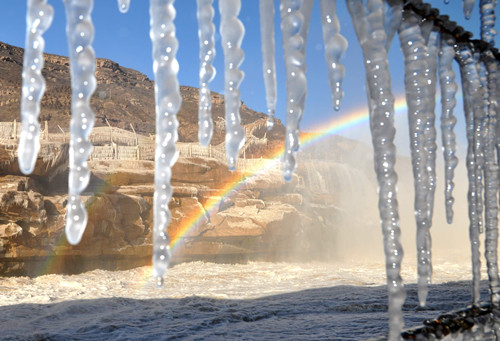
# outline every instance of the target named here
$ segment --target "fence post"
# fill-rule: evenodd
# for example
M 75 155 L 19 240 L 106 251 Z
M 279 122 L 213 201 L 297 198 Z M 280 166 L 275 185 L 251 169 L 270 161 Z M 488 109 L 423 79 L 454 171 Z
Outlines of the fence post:
M 48 123 L 48 121 L 46 120 L 44 121 L 45 129 L 44 133 L 45 137 L 45 140 L 48 141 L 49 139 Z
M 16 140 L 17 140 L 17 120 L 15 119 L 13 123 L 13 127 L 12 138 Z
M 113 143 L 113 133 L 112 128 L 108 120 L 107 119 L 106 117 L 105 120 L 110 129 L 110 143 Z

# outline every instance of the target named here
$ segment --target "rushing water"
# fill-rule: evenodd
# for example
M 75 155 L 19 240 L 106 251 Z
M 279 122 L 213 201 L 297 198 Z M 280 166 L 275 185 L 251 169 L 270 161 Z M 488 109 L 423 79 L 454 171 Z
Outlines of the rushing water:
M 100 339 L 115 340 L 178 339 L 182 340 L 231 339 L 271 340 L 279 339 L 302 340 L 362 340 L 385 335 L 387 326 L 387 295 L 384 263 L 281 263 L 251 262 L 247 264 L 220 264 L 197 262 L 180 264 L 170 268 L 169 283 L 159 290 L 155 288 L 156 283 L 151 276 L 151 266 L 124 271 L 109 271 L 97 270 L 76 275 L 46 275 L 34 278 L 20 277 L 0 278 L 0 319 L 1 339 Z M 420 325 L 425 318 L 435 318 L 439 313 L 465 307 L 470 301 L 470 266 L 468 262 L 459 263 L 443 262 L 437 260 L 434 267 L 435 281 L 429 293 L 427 309 L 417 309 L 415 265 L 406 265 L 401 273 L 407 283 L 408 298 L 403 308 L 406 327 Z

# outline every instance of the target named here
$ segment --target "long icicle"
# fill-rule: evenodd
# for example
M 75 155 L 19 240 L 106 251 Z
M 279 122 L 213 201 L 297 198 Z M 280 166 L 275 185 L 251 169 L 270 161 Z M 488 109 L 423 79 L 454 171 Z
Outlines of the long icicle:
M 92 151 L 92 145 L 89 138 L 96 117 L 90 106 L 90 99 L 96 87 L 95 70 L 95 54 L 91 45 L 94 35 L 94 29 L 91 19 L 91 13 L 93 5 L 93 0 L 64 0 L 66 10 L 67 22 L 66 30 L 69 49 L 72 92 L 70 132 L 71 134 L 69 145 L 69 176 L 68 185 L 69 193 L 66 217 L 66 237 L 69 243 L 78 244 L 81 239 L 87 223 L 88 217 L 80 195 L 88 184 L 90 177 L 90 172 L 87 165 L 87 160 Z
M 428 79 L 426 73 L 428 69 L 427 50 L 420 29 L 420 17 L 410 11 L 404 11 L 402 23 L 399 29 L 399 35 L 405 62 L 405 86 L 410 132 L 410 139 L 412 163 L 414 179 L 415 197 L 414 205 L 417 230 L 417 256 L 418 278 L 418 294 L 420 306 L 425 306 L 432 270 L 430 260 L 429 237 L 429 231 L 431 224 L 428 208 L 428 199 L 430 187 L 427 161 L 428 157 L 426 147 L 426 134 L 429 104 L 429 90 L 427 85 Z
M 426 83 L 428 96 L 427 103 L 427 119 L 425 129 L 424 131 L 426 139 L 425 144 L 425 150 L 427 154 L 427 168 L 429 185 L 428 190 L 427 201 L 429 221 L 429 230 L 432 225 L 434 202 L 434 198 L 436 183 L 436 152 L 437 148 L 436 137 L 437 137 L 435 125 L 435 105 L 437 74 L 438 48 L 440 41 L 440 36 L 438 31 L 433 29 L 430 33 L 427 42 L 427 54 L 426 56 L 428 68 L 428 73 L 426 73 L 427 82 Z M 432 269 L 430 253 L 431 248 L 430 243 L 430 235 L 428 230 L 428 240 L 429 244 L 427 247 L 429 254 L 429 265 Z
M 463 0 L 463 8 L 465 17 L 468 21 L 470 18 L 475 4 L 475 0 Z
M 357 37 L 362 47 L 365 63 L 370 108 L 370 123 L 374 153 L 374 162 L 379 188 L 379 207 L 384 243 L 386 262 L 387 285 L 389 297 L 389 331 L 388 340 L 393 341 L 400 340 L 400 335 L 403 325 L 402 306 L 406 296 L 400 272 L 403 255 L 403 250 L 400 240 L 400 227 L 397 196 L 397 175 L 394 168 L 396 156 L 396 148 L 394 142 L 395 131 L 394 122 L 394 98 L 392 94 L 391 83 L 386 46 L 387 44 L 384 25 L 384 2 L 380 0 L 369 1 L 366 10 L 362 0 L 347 0 L 347 6 L 353 22 Z
M 289 182 L 296 167 L 296 153 L 299 147 L 299 124 L 303 114 L 305 99 L 307 88 L 307 81 L 305 75 L 305 63 L 304 46 L 305 42 L 301 34 L 301 29 L 304 22 L 304 18 L 300 10 L 302 4 L 302 0 L 282 0 L 281 5 L 281 27 L 285 58 L 287 98 L 286 109 L 286 126 L 285 149 L 283 160 L 283 170 L 284 178 Z
M 215 77 L 215 70 L 213 63 L 215 56 L 215 44 L 214 40 L 215 28 L 213 21 L 214 13 L 213 0 L 197 0 L 198 38 L 199 36 L 200 58 L 200 82 L 199 95 L 198 118 L 198 138 L 201 145 L 205 146 L 209 145 L 213 135 L 212 102 L 211 93 L 209 84 Z
M 483 215 L 483 191 L 485 155 L 484 156 L 485 141 L 484 130 L 488 108 L 488 95 L 486 90 L 487 86 L 487 82 L 486 69 L 484 65 L 480 60 L 480 54 L 476 52 L 474 56 L 476 68 L 480 86 L 478 90 L 480 93 L 473 104 L 474 136 L 474 146 L 476 194 L 476 207 L 480 234 L 484 232 Z
M 238 18 L 241 7 L 241 0 L 219 0 L 219 9 L 221 17 L 220 24 L 221 43 L 223 48 L 225 68 L 225 108 L 226 130 L 226 140 L 225 144 L 229 170 L 235 170 L 239 152 L 245 143 L 245 133 L 241 125 L 240 108 L 241 104 L 239 87 L 245 74 L 238 68 L 244 59 L 244 53 L 241 48 L 241 44 L 245 31 L 243 24 Z
M 345 67 L 339 62 L 345 52 L 348 44 L 346 39 L 340 34 L 340 25 L 336 9 L 336 0 L 321 0 L 321 20 L 323 32 L 323 37 L 325 48 L 325 58 L 328 66 L 329 80 L 333 104 L 335 110 L 340 110 L 340 108 L 343 96 L 342 84 L 345 74 Z
M 130 4 L 130 0 L 118 0 L 118 7 L 121 13 L 125 13 L 128 12 Z
M 274 119 L 276 107 L 277 97 L 276 67 L 275 62 L 275 41 L 274 18 L 275 13 L 274 0 L 260 0 L 259 6 L 260 14 L 261 43 L 263 66 L 263 74 L 265 86 L 268 118 L 267 123 L 267 129 L 270 130 L 274 127 Z
M 488 122 L 485 141 L 485 171 L 484 169 L 485 180 L 485 255 L 489 280 L 491 298 L 491 302 L 494 307 L 500 308 L 500 285 L 498 271 L 498 256 L 497 252 L 498 244 L 498 204 L 497 197 L 499 189 L 499 174 L 498 161 L 495 154 L 495 135 L 497 123 L 497 111 L 498 107 L 497 100 L 497 63 L 491 51 L 486 51 L 484 61 L 487 71 L 488 82 L 487 86 L 488 92 Z
M 172 187 L 170 183 L 172 172 L 172 168 L 178 157 L 178 152 L 175 145 L 178 138 L 178 124 L 177 115 L 182 103 L 177 75 L 179 67 L 176 57 L 178 46 L 174 21 L 176 14 L 174 6 L 174 0 L 150 0 L 150 35 L 153 47 L 153 69 L 155 77 L 156 130 L 155 175 L 153 246 L 153 275 L 157 280 L 158 286 L 162 286 L 164 275 L 168 267 L 171 256 L 167 228 L 171 218 L 171 214 L 168 206 L 173 193 Z
M 42 35 L 50 27 L 53 17 L 53 8 L 44 0 L 28 0 L 26 17 L 27 29 L 25 43 L 25 50 L 23 63 L 21 107 L 21 131 L 18 152 L 18 157 L 19 169 L 25 174 L 30 174 L 34 169 L 40 145 L 39 137 L 40 133 L 40 125 L 38 120 L 41 100 L 45 91 L 45 81 L 41 73 L 44 63 L 44 59 L 43 54 L 45 42 Z
M 495 7 L 497 3 L 497 0 L 480 0 L 480 7 L 481 29 L 481 39 L 486 42 L 493 45 L 495 44 L 494 38 L 497 33 L 495 29 L 495 23 L 496 19 L 495 12 Z
M 451 44 L 454 44 L 454 41 L 450 41 L 451 37 L 446 34 L 442 34 L 441 39 L 441 46 L 439 56 L 439 73 L 441 93 L 441 129 L 443 152 L 445 164 L 445 202 L 447 223 L 451 224 L 453 220 L 453 207 L 454 199 L 453 195 L 454 183 L 454 171 L 458 163 L 458 159 L 456 156 L 456 142 L 454 128 L 457 120 L 453 112 L 456 105 L 456 99 L 457 85 L 455 81 L 455 74 L 452 68 L 452 62 L 455 56 L 455 50 Z
M 470 47 L 467 43 L 458 44 L 457 58 L 460 64 L 462 83 L 464 107 L 468 145 L 466 163 L 467 161 L 467 170 L 469 182 L 468 197 L 468 201 L 469 205 L 468 210 L 470 223 L 469 232 L 471 247 L 472 268 L 473 280 L 473 305 L 478 307 L 480 299 L 480 255 L 479 248 L 480 244 L 479 237 L 479 226 L 476 206 L 477 202 L 476 198 L 479 194 L 476 191 L 476 185 L 474 147 L 474 124 L 473 103 L 476 102 L 475 97 L 478 97 L 478 90 L 480 86 L 474 59 Z

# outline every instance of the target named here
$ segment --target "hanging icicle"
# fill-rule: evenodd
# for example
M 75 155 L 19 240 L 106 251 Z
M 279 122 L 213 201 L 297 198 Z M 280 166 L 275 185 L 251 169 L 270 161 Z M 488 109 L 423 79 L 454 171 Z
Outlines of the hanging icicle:
M 219 0 L 221 44 L 223 48 L 225 68 L 225 104 L 226 136 L 225 143 L 229 169 L 233 171 L 236 167 L 236 163 L 240 149 L 245 145 L 245 133 L 241 125 L 240 108 L 241 104 L 239 87 L 243 79 L 244 74 L 239 68 L 244 58 L 244 53 L 241 48 L 241 44 L 245 31 L 244 27 L 238 17 L 241 7 L 241 0 Z
M 90 106 L 90 99 L 96 87 L 95 70 L 95 54 L 91 45 L 94 35 L 94 29 L 91 19 L 91 13 L 93 5 L 93 0 L 64 0 L 66 10 L 67 22 L 66 30 L 69 48 L 70 66 L 72 90 L 70 133 L 69 152 L 69 181 L 68 186 L 69 192 L 66 217 L 66 238 L 70 244 L 79 244 L 87 223 L 88 217 L 80 195 L 89 182 L 90 174 L 87 164 L 87 160 L 92 150 L 92 145 L 89 138 L 96 117 Z
M 340 26 L 336 11 L 336 0 L 321 0 L 321 20 L 323 31 L 323 37 L 325 48 L 325 57 L 328 67 L 330 88 L 334 107 L 335 110 L 340 110 L 341 103 L 343 97 L 342 84 L 345 74 L 345 67 L 339 62 L 345 52 L 348 44 L 346 39 L 340 34 Z
M 400 273 L 403 254 L 403 250 L 400 240 L 400 231 L 397 194 L 397 175 L 394 168 L 396 153 L 396 148 L 394 144 L 395 129 L 394 124 L 394 98 L 392 94 L 391 81 L 387 56 L 387 45 L 384 21 L 384 1 L 380 0 L 369 1 L 365 9 L 362 0 L 348 0 L 347 5 L 353 22 L 357 37 L 362 47 L 365 63 L 370 115 L 370 123 L 374 153 L 374 161 L 379 187 L 379 207 L 384 243 L 386 262 L 387 283 L 389 298 L 389 331 L 388 340 L 393 341 L 400 340 L 400 335 L 403 325 L 402 306 L 405 299 L 405 292 Z M 396 22 L 389 26 L 399 26 Z
M 434 203 L 434 198 L 436 183 L 436 154 L 437 146 L 436 139 L 435 116 L 435 105 L 437 74 L 438 48 L 440 42 L 439 38 L 440 36 L 438 30 L 432 29 L 426 43 L 427 52 L 426 56 L 428 68 L 425 75 L 428 80 L 426 84 L 429 96 L 427 103 L 427 119 L 424 132 L 425 134 L 425 150 L 427 154 L 427 166 L 429 186 L 428 191 L 427 201 L 429 220 L 430 224 L 432 225 Z M 427 247 L 430 253 L 430 244 Z M 430 243 L 430 234 L 428 240 Z
M 494 38 L 497 33 L 495 29 L 495 23 L 496 19 L 495 14 L 495 7 L 497 3 L 497 0 L 480 0 L 480 6 L 481 28 L 481 39 L 489 44 L 494 45 L 495 43 Z
M 215 32 L 215 27 L 213 23 L 214 11 L 213 5 L 213 0 L 197 0 L 198 36 L 200 45 L 200 81 L 199 96 L 198 119 L 198 137 L 199 141 L 202 146 L 209 146 L 213 133 L 212 106 L 212 99 L 209 84 L 214 78 L 216 73 L 213 64 L 215 56 L 214 36 Z
M 467 170 L 469 181 L 468 197 L 470 226 L 469 231 L 471 246 L 472 267 L 473 279 L 473 305 L 478 306 L 480 299 L 479 282 L 480 284 L 480 257 L 479 248 L 480 244 L 479 237 L 479 218 L 477 212 L 477 196 L 480 194 L 476 192 L 476 162 L 474 154 L 474 116 L 473 109 L 478 101 L 477 98 L 481 99 L 479 91 L 480 85 L 474 58 L 473 58 L 470 46 L 466 42 L 458 45 L 457 57 L 460 64 L 460 68 L 462 79 L 462 85 L 464 106 L 464 110 L 466 121 L 466 128 L 468 144 L 467 155 Z
M 429 75 L 427 73 L 429 69 L 427 56 L 428 52 L 419 25 L 421 18 L 411 11 L 405 11 L 399 31 L 400 40 L 405 62 L 405 82 L 406 100 L 408 108 L 408 118 L 410 130 L 410 140 L 412 164 L 414 178 L 415 198 L 414 206 L 417 229 L 417 254 L 418 276 L 418 294 L 420 306 L 425 306 L 428 289 L 432 273 L 430 239 L 431 216 L 429 210 L 429 194 L 432 185 L 429 178 L 428 165 L 429 158 L 427 146 L 428 140 L 428 132 L 430 101 Z
M 475 0 L 463 0 L 463 8 L 465 17 L 468 21 L 470 18 L 475 4 Z
M 274 119 L 276 107 L 277 97 L 276 69 L 275 60 L 275 41 L 274 18 L 275 13 L 274 0 L 260 0 L 259 6 L 260 12 L 260 24 L 262 45 L 261 43 L 263 66 L 263 73 L 266 93 L 267 113 L 268 111 L 267 129 L 270 130 L 274 127 Z
M 283 164 L 283 171 L 284 177 L 287 181 L 291 180 L 294 171 L 296 167 L 296 153 L 299 147 L 299 124 L 303 114 L 307 85 L 305 74 L 305 69 L 304 40 L 301 34 L 302 25 L 304 24 L 304 18 L 300 10 L 302 4 L 302 0 L 283 0 L 281 3 L 281 27 L 285 58 L 287 95 L 286 112 L 286 127 L 285 148 Z
M 455 74 L 452 68 L 452 62 L 455 56 L 455 50 L 448 40 L 452 38 L 444 32 L 441 37 L 441 46 L 439 56 L 439 73 L 441 93 L 441 105 L 442 109 L 441 116 L 441 130 L 444 160 L 445 162 L 445 198 L 446 216 L 448 224 L 451 224 L 453 220 L 453 207 L 454 199 L 453 194 L 454 184 L 453 180 L 454 176 L 454 171 L 458 163 L 458 159 L 456 156 L 456 142 L 454 128 L 457 120 L 453 113 L 456 103 L 456 98 L 457 86 L 455 82 Z M 450 42 L 454 45 L 454 40 Z
M 130 4 L 130 0 L 118 0 L 118 7 L 121 13 L 125 13 L 128 12 Z
M 45 42 L 42 35 L 50 27 L 53 17 L 53 8 L 48 4 L 46 0 L 28 0 L 26 17 L 27 29 L 25 43 L 25 50 L 23 63 L 21 107 L 21 131 L 18 150 L 18 157 L 19 169 L 25 174 L 30 174 L 34 169 L 40 147 L 39 134 L 40 136 L 40 125 L 38 120 L 41 100 L 45 91 L 45 81 L 41 73 L 44 63 L 43 51 L 44 51 Z
M 500 284 L 498 272 L 498 257 L 497 253 L 498 243 L 498 204 L 497 197 L 499 190 L 499 174 L 498 161 L 496 161 L 495 148 L 495 135 L 497 123 L 497 63 L 491 51 L 485 51 L 484 63 L 487 70 L 487 85 L 486 85 L 488 97 L 487 102 L 488 117 L 487 121 L 485 137 L 485 167 L 484 171 L 485 181 L 485 251 L 485 255 L 489 280 L 491 298 L 491 302 L 494 307 L 500 308 Z
M 177 75 L 179 67 L 176 57 L 178 46 L 174 21 L 176 14 L 173 4 L 175 0 L 150 0 L 150 35 L 153 46 L 153 68 L 155 79 L 156 127 L 155 176 L 154 211 L 153 246 L 153 275 L 157 280 L 158 286 L 162 286 L 164 275 L 168 267 L 171 256 L 167 229 L 171 216 L 168 205 L 174 191 L 170 183 L 172 172 L 172 168 L 178 157 L 178 152 L 175 145 L 178 139 L 178 124 L 177 115 L 182 103 Z

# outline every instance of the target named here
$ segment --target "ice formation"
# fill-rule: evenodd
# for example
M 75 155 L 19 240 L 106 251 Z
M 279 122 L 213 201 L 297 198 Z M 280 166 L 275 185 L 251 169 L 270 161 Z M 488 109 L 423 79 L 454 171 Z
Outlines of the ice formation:
M 91 13 L 93 5 L 93 0 L 64 0 L 66 11 L 67 23 L 66 30 L 69 48 L 71 81 L 72 89 L 70 133 L 69 154 L 69 176 L 68 187 L 69 191 L 66 218 L 66 238 L 72 244 L 78 244 L 86 227 L 88 216 L 80 195 L 87 185 L 90 178 L 90 172 L 87 165 L 87 160 L 92 150 L 92 145 L 88 138 L 94 125 L 95 115 L 90 105 L 90 99 L 96 87 L 95 70 L 95 54 L 91 45 L 94 35 L 94 29 L 91 18 Z
M 26 20 L 27 26 L 24 58 L 23 63 L 21 109 L 21 132 L 18 151 L 18 160 L 20 170 L 25 174 L 30 174 L 34 168 L 40 146 L 39 140 L 40 130 L 40 125 L 38 119 L 40 111 L 40 105 L 45 89 L 45 81 L 41 73 L 44 63 L 43 53 L 45 42 L 42 36 L 45 31 L 50 27 L 53 16 L 53 8 L 44 0 L 29 0 L 27 4 L 27 13 Z
M 325 46 L 325 58 L 327 62 L 330 86 L 331 90 L 333 103 L 335 110 L 340 110 L 341 102 L 343 97 L 342 84 L 345 73 L 345 67 L 339 62 L 347 47 L 347 41 L 340 33 L 340 24 L 336 12 L 336 0 L 320 0 L 321 10 L 321 19 L 323 30 L 323 34 Z
M 494 27 L 495 25 L 495 13 L 494 9 L 496 4 L 497 4 L 497 0 L 480 0 L 480 5 L 481 27 L 481 39 L 486 42 L 494 45 L 494 38 L 497 32 Z
M 365 9 L 362 0 L 348 0 L 347 4 L 358 39 L 362 47 L 365 63 L 369 105 L 375 168 L 379 185 L 379 206 L 386 260 L 386 269 L 389 298 L 389 340 L 400 340 L 399 335 L 403 325 L 402 306 L 405 300 L 405 292 L 400 274 L 403 255 L 403 250 L 400 240 L 400 226 L 397 196 L 397 177 L 394 167 L 396 155 L 396 148 L 394 144 L 395 129 L 394 124 L 394 98 L 392 94 L 391 83 L 387 54 L 387 35 L 384 23 L 384 2 L 380 0 L 370 1 Z
M 438 61 L 441 93 L 441 125 L 445 167 L 445 200 L 447 221 L 451 223 L 453 216 L 453 175 L 457 163 L 454 128 L 456 119 L 453 113 L 457 88 L 451 60 L 456 59 L 460 68 L 468 146 L 466 162 L 469 184 L 468 194 L 473 281 L 473 306 L 479 306 L 480 254 L 480 236 L 484 215 L 485 255 L 489 280 L 492 306 L 497 309 L 500 304 L 500 287 L 497 256 L 498 226 L 498 161 L 500 128 L 497 124 L 500 79 L 497 75 L 499 54 L 492 47 L 494 40 L 494 6 L 497 0 L 481 0 L 481 42 L 470 40 L 469 34 L 419 0 L 409 0 L 403 4 L 401 0 L 347 0 L 347 4 L 364 57 L 375 168 L 379 185 L 379 206 L 384 245 L 389 302 L 389 340 L 399 340 L 403 324 L 401 309 L 406 294 L 400 274 L 403 253 L 397 199 L 397 175 L 394 168 L 396 158 L 394 116 L 394 103 L 387 57 L 393 38 L 398 30 L 405 61 L 405 80 L 410 132 L 412 164 L 415 182 L 415 215 L 417 223 L 418 295 L 420 304 L 424 306 L 432 271 L 430 230 L 432 219 L 435 178 L 436 139 L 434 108 Z M 176 57 L 178 42 L 176 38 L 174 21 L 176 14 L 173 0 L 150 0 L 150 35 L 153 45 L 153 70 L 155 75 L 156 135 L 153 249 L 153 274 L 161 286 L 171 256 L 167 228 L 170 218 L 168 204 L 172 196 L 170 181 L 173 167 L 178 155 L 176 148 L 178 122 L 176 116 L 182 102 L 177 75 L 179 67 Z M 95 56 L 92 48 L 93 28 L 91 20 L 92 0 L 64 0 L 67 16 L 67 33 L 71 64 L 72 100 L 69 189 L 66 232 L 68 241 L 74 245 L 80 241 L 88 218 L 80 195 L 90 180 L 86 161 L 92 149 L 88 138 L 94 123 L 94 114 L 88 102 L 95 88 Z M 296 166 L 296 153 L 299 147 L 299 124 L 303 114 L 307 90 L 305 49 L 313 2 L 306 0 L 282 0 L 280 6 L 282 36 L 285 58 L 287 95 L 286 104 L 287 120 L 283 169 L 285 179 L 290 179 Z M 43 0 L 28 0 L 26 47 L 23 76 L 22 111 L 22 130 L 19 148 L 20 169 L 27 174 L 32 170 L 38 147 L 39 128 L 38 123 L 39 102 L 44 90 L 44 82 L 40 72 L 43 65 L 43 33 L 51 23 L 52 8 Z M 239 67 L 245 57 L 240 45 L 245 31 L 239 18 L 241 0 L 219 0 L 220 29 L 225 65 L 226 149 L 229 167 L 235 169 L 239 151 L 246 141 L 239 113 L 241 103 L 239 87 L 244 75 Z M 216 73 L 212 65 L 214 54 L 213 0 L 198 0 L 200 51 L 200 70 L 199 137 L 202 144 L 209 144 L 212 134 L 210 82 Z M 339 61 L 348 43 L 339 35 L 339 24 L 334 1 L 320 0 L 325 50 L 335 108 L 339 107 L 342 96 L 341 86 L 344 70 Z M 274 26 L 274 4 L 272 0 L 260 0 L 264 81 L 269 118 L 268 126 L 272 128 L 276 102 L 276 90 Z M 466 18 L 470 17 L 475 0 L 463 0 Z M 129 0 L 117 0 L 120 11 L 127 12 Z
M 451 224 L 453 220 L 453 207 L 454 199 L 453 194 L 454 184 L 453 180 L 454 176 L 454 171 L 458 163 L 458 159 L 456 156 L 456 142 L 454 128 L 457 120 L 453 113 L 456 103 L 456 98 L 457 86 L 455 82 L 455 74 L 452 68 L 452 62 L 455 56 L 455 51 L 452 45 L 448 42 L 451 39 L 449 34 L 443 34 L 441 37 L 441 43 L 439 55 L 439 72 L 441 95 L 441 129 L 443 152 L 445 164 L 445 200 L 446 216 L 448 224 Z
M 214 16 L 213 0 L 197 0 L 197 15 L 199 28 L 198 33 L 200 45 L 200 80 L 199 97 L 198 120 L 199 129 L 198 134 L 199 141 L 201 145 L 205 146 L 209 145 L 213 134 L 212 105 L 211 93 L 209 84 L 215 76 L 215 69 L 213 66 L 213 61 L 215 57 L 214 37 L 215 31 L 215 27 L 212 21 Z
M 118 6 L 121 13 L 125 13 L 128 12 L 130 4 L 130 0 L 118 0 Z
M 274 125 L 274 119 L 276 107 L 277 97 L 276 69 L 275 60 L 275 42 L 274 17 L 275 11 L 274 4 L 274 0 L 260 0 L 259 4 L 262 47 L 263 75 L 266 92 L 266 97 L 268 117 L 267 126 L 268 130 L 272 129 Z
M 286 107 L 286 126 L 285 149 L 283 159 L 283 171 L 285 179 L 290 180 L 296 167 L 296 153 L 299 148 L 299 124 L 303 114 L 307 83 L 305 73 L 305 46 L 304 36 L 307 28 L 304 28 L 304 16 L 301 12 L 302 0 L 284 0 L 281 4 L 281 23 L 282 37 L 285 57 L 286 77 L 287 98 Z
M 162 285 L 165 272 L 168 267 L 171 256 L 169 244 L 170 240 L 167 231 L 171 216 L 168 205 L 174 191 L 170 183 L 172 172 L 172 168 L 179 156 L 175 144 L 178 138 L 178 124 L 177 115 L 182 103 L 177 75 L 179 67 L 176 57 L 178 43 L 175 33 L 174 21 L 176 14 L 174 6 L 174 0 L 150 0 L 150 35 L 153 45 L 153 69 L 155 77 L 156 130 L 155 175 L 154 212 L 153 245 L 153 276 L 158 279 L 158 286 Z
M 240 108 L 241 104 L 239 87 L 245 74 L 239 69 L 244 57 L 244 53 L 241 48 L 241 44 L 245 30 L 243 24 L 238 18 L 241 7 L 241 0 L 219 0 L 221 42 L 223 47 L 225 70 L 225 108 L 226 130 L 226 154 L 228 161 L 228 165 L 231 170 L 235 170 L 237 160 L 239 153 L 245 142 L 245 133 L 241 125 Z
M 433 165 L 429 165 L 429 155 L 427 144 L 428 125 L 431 121 L 429 109 L 430 92 L 427 72 L 429 68 L 427 55 L 428 51 L 419 24 L 422 18 L 410 11 L 405 11 L 399 31 L 400 40 L 405 62 L 405 82 L 406 98 L 408 109 L 408 118 L 410 130 L 410 140 L 412 164 L 414 179 L 415 197 L 414 208 L 417 227 L 417 255 L 419 279 L 418 284 L 419 301 L 421 305 L 425 305 L 427 293 L 427 286 L 430 282 L 432 271 L 430 253 L 430 236 L 431 218 L 429 208 L 429 197 L 431 189 L 431 182 L 429 170 Z
M 479 293 L 480 271 L 479 235 L 480 227 L 482 218 L 478 215 L 478 196 L 480 195 L 477 191 L 477 171 L 475 149 L 475 138 L 478 136 L 475 134 L 474 113 L 476 107 L 480 106 L 481 97 L 479 79 L 477 72 L 476 63 L 471 49 L 466 43 L 459 46 L 458 56 L 461 68 L 464 107 L 464 111 L 466 120 L 466 131 L 468 143 L 467 158 L 466 163 L 469 182 L 468 197 L 470 226 L 469 231 L 471 243 L 472 266 L 473 278 L 473 304 L 478 305 L 480 300 Z
M 475 0 L 463 0 L 463 5 L 464 13 L 465 17 L 467 20 L 470 19 L 473 8 L 475 4 Z

